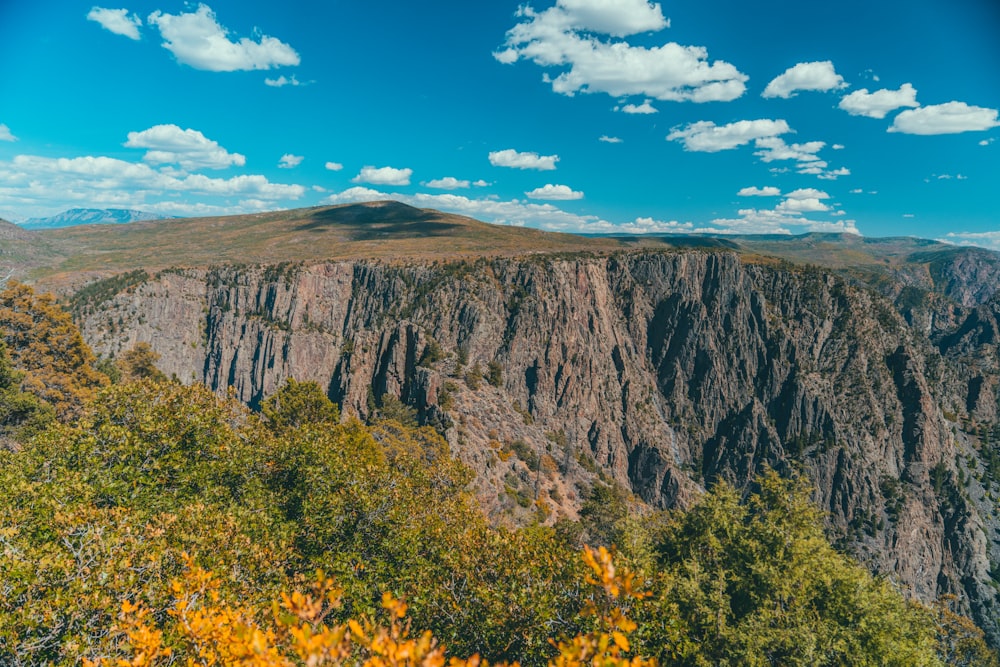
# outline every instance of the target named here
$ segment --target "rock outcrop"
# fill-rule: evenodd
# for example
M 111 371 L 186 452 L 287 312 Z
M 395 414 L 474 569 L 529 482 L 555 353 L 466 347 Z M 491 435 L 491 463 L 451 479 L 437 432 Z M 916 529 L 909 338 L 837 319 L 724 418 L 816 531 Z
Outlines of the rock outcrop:
M 821 270 L 747 263 L 735 254 L 692 251 L 598 256 L 542 256 L 449 263 L 398 264 L 354 262 L 170 271 L 77 314 L 84 336 L 100 355 L 115 355 L 139 342 L 150 342 L 165 373 L 234 393 L 254 406 L 289 377 L 320 382 L 347 415 L 364 417 L 396 397 L 446 434 L 454 453 L 477 472 L 476 490 L 495 522 L 574 515 L 583 497 L 598 479 L 615 479 L 653 507 L 681 506 L 718 479 L 748 489 L 758 471 L 801 469 L 812 479 L 832 537 L 869 566 L 921 600 L 954 593 L 996 644 L 1000 642 L 998 482 L 987 465 L 993 443 L 983 430 L 997 421 L 997 323 L 1000 309 L 981 292 L 950 283 L 949 315 L 931 327 L 929 311 L 901 313 L 887 297 Z

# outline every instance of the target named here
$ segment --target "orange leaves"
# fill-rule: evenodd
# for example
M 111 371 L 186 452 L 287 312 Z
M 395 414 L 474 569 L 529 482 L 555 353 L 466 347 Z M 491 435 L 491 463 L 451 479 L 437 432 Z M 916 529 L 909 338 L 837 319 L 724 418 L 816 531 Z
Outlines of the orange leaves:
M 636 591 L 634 587 L 634 573 L 627 571 L 618 576 L 614 565 L 611 552 L 602 546 L 596 551 L 585 545 L 583 553 L 583 559 L 585 563 L 593 572 L 593 576 L 588 576 L 586 580 L 590 584 L 600 586 L 610 598 L 617 598 L 621 597 L 639 599 L 647 598 L 651 593 Z
M 558 656 L 550 661 L 550 667 L 582 667 L 586 665 L 594 667 L 655 667 L 655 660 L 627 656 L 631 649 L 627 634 L 635 630 L 638 625 L 628 617 L 619 604 L 630 599 L 640 600 L 649 596 L 648 592 L 636 591 L 634 584 L 634 573 L 624 570 L 618 571 L 613 562 L 612 553 L 602 546 L 597 551 L 584 546 L 583 559 L 592 572 L 586 578 L 587 583 L 599 587 L 605 596 L 603 600 L 589 601 L 582 613 L 598 617 L 598 629 L 555 644 L 559 651 Z
M 283 593 L 273 604 L 273 623 L 258 623 L 252 610 L 226 604 L 220 600 L 218 581 L 212 574 L 196 565 L 190 557 L 183 554 L 187 567 L 184 578 L 171 584 L 175 606 L 167 613 L 175 620 L 172 629 L 178 637 L 176 657 L 171 648 L 164 646 L 163 632 L 152 627 L 149 610 L 127 600 L 122 603 L 121 627 L 127 635 L 132 659 L 87 661 L 85 667 L 156 667 L 171 664 L 205 667 L 292 667 L 300 664 L 309 667 L 344 667 L 348 665 L 366 667 L 489 667 L 478 655 L 466 660 L 447 658 L 444 649 L 430 631 L 411 636 L 406 603 L 387 592 L 382 597 L 382 606 L 388 616 L 388 625 L 382 625 L 367 619 L 351 619 L 342 625 L 327 625 L 323 622 L 332 609 L 339 605 L 341 591 L 319 571 L 310 592 Z M 176 663 L 177 655 L 187 662 Z

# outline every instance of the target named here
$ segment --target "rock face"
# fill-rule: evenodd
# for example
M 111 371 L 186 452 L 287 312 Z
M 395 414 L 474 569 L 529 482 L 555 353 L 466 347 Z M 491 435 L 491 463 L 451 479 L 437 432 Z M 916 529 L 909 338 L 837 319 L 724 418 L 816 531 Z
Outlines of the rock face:
M 289 377 L 320 382 L 347 415 L 367 416 L 394 397 L 417 410 L 420 419 L 444 431 L 455 454 L 476 470 L 479 499 L 496 522 L 573 515 L 592 484 L 612 477 L 652 506 L 686 504 L 705 486 L 723 479 L 745 489 L 764 468 L 801 469 L 814 481 L 816 501 L 827 511 L 830 535 L 869 566 L 921 600 L 954 593 L 996 644 L 1000 642 L 998 486 L 988 462 L 995 445 L 983 430 L 997 421 L 997 346 L 1000 306 L 984 294 L 949 284 L 968 304 L 951 301 L 948 318 L 912 308 L 904 318 L 887 298 L 823 271 L 744 263 L 736 254 L 692 252 L 481 260 L 477 262 L 398 265 L 358 262 L 166 272 L 77 315 L 86 338 L 99 354 L 114 355 L 144 340 L 162 355 L 160 368 L 184 381 L 201 381 L 256 405 Z

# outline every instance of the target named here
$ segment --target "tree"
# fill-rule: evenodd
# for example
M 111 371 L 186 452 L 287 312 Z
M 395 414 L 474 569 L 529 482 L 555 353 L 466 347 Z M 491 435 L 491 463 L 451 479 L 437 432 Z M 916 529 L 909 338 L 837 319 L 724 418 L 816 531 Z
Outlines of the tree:
M 14 366 L 25 372 L 21 382 L 23 390 L 37 396 L 52 405 L 60 419 L 70 419 L 79 415 L 83 404 L 93 397 L 97 389 L 108 384 L 108 378 L 95 369 L 96 359 L 69 315 L 55 303 L 54 297 L 48 294 L 38 295 L 28 286 L 11 280 L 0 294 L 0 330 Z
M 158 382 L 167 381 L 167 376 L 156 366 L 156 362 L 160 359 L 160 355 L 154 351 L 147 342 L 140 342 L 121 355 L 116 363 L 120 373 L 120 380 L 125 382 L 146 379 Z
M 771 471 L 759 478 L 759 488 L 742 504 L 734 489 L 722 483 L 687 512 L 676 514 L 657 541 L 659 587 L 655 615 L 675 619 L 674 626 L 688 642 L 677 645 L 675 633 L 665 643 L 651 624 L 644 638 L 650 648 L 661 642 L 681 649 L 658 655 L 663 665 L 899 665 L 937 665 L 934 625 L 926 609 L 904 600 L 886 581 L 875 578 L 845 556 L 836 552 L 823 535 L 819 513 L 809 499 L 809 487 L 801 480 L 783 480 Z
M 286 382 L 278 391 L 263 402 L 261 412 L 269 426 L 278 433 L 307 424 L 336 424 L 340 422 L 340 413 L 338 408 L 327 396 L 318 383 L 312 381 L 298 382 L 293 378 L 288 378 Z

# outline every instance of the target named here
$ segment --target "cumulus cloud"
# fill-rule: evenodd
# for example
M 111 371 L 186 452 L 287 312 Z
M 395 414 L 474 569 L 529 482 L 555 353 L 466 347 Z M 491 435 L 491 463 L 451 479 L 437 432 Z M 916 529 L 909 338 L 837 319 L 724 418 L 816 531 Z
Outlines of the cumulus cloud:
M 191 129 L 182 129 L 173 123 L 155 126 L 140 132 L 129 132 L 124 147 L 148 149 L 143 160 L 153 164 L 177 164 L 188 170 L 203 168 L 222 169 L 231 166 L 244 166 L 246 157 L 237 153 L 230 153 L 216 142 L 207 138 L 199 131 Z
M 744 120 L 719 126 L 710 121 L 701 121 L 689 124 L 683 128 L 674 129 L 666 138 L 670 141 L 681 141 L 687 151 L 708 152 L 715 152 L 732 149 L 752 142 L 790 132 L 791 129 L 786 121 L 780 120 L 761 119 L 759 120 Z
M 798 189 L 788 193 L 784 196 L 788 199 L 800 200 L 813 199 L 829 199 L 830 195 L 823 191 L 813 188 L 805 188 L 803 189 Z
M 435 179 L 428 182 L 425 185 L 432 188 L 449 190 L 470 188 L 470 180 L 461 180 L 450 176 L 439 179 Z
M 557 5 L 569 20 L 572 28 L 623 37 L 643 32 L 655 32 L 669 26 L 669 22 L 663 17 L 660 3 L 652 3 L 645 0 L 558 0 Z
M 645 115 L 659 113 L 658 109 L 652 106 L 651 101 L 647 99 L 641 105 L 631 104 L 626 104 L 620 107 L 615 107 L 615 109 L 627 114 L 636 114 Z
M 910 83 L 905 83 L 897 90 L 882 89 L 871 93 L 865 88 L 853 92 L 843 97 L 838 107 L 852 115 L 883 119 L 890 112 L 902 107 L 919 107 L 916 97 L 917 92 Z
M 824 171 L 816 175 L 822 180 L 835 180 L 840 177 L 844 176 L 848 176 L 852 173 L 848 168 L 842 167 L 834 170 Z
M 506 149 L 489 153 L 489 161 L 494 166 L 522 169 L 545 170 L 556 170 L 555 164 L 560 159 L 558 155 L 542 156 L 535 152 L 519 152 L 513 149 Z
M 618 137 L 614 137 L 606 135 L 602 135 L 599 139 L 600 142 L 615 144 L 623 143 L 622 139 Z
M 283 66 L 296 66 L 300 64 L 299 54 L 289 45 L 273 37 L 261 35 L 255 40 L 244 37 L 235 42 L 230 40 L 228 30 L 217 22 L 215 14 L 206 4 L 199 4 L 196 11 L 174 15 L 155 10 L 148 18 L 148 23 L 158 28 L 163 39 L 163 47 L 170 51 L 179 62 L 198 69 L 219 72 L 226 72 L 246 70 L 265 70 Z
M 771 186 L 767 186 L 763 188 L 754 187 L 746 187 L 741 189 L 736 195 L 743 197 L 752 196 L 780 196 L 781 192 L 779 188 Z
M 786 99 L 794 96 L 799 91 L 826 91 L 843 88 L 847 85 L 842 77 L 835 72 L 834 66 L 831 61 L 799 63 L 788 69 L 770 82 L 762 93 L 762 97 L 769 98 L 777 97 Z
M 6 124 L 0 123 L 0 141 L 13 142 L 19 140 L 12 133 L 9 128 Z
M 821 179 L 833 180 L 851 173 L 847 168 L 829 169 L 829 163 L 818 156 L 818 152 L 826 146 L 825 142 L 817 141 L 788 144 L 780 137 L 766 137 L 756 141 L 755 146 L 758 150 L 753 154 L 766 163 L 777 161 L 795 160 L 798 164 L 795 172 L 805 175 L 814 175 Z M 771 171 L 775 173 L 787 173 L 789 169 L 772 167 Z
M 982 140 L 978 142 L 978 145 L 983 146 L 987 146 L 989 145 L 995 141 L 995 137 L 990 137 L 992 138 Z M 0 130 L 0 135 L 2 135 L 2 130 Z
M 344 165 L 340 163 L 330 161 L 325 163 L 325 169 L 332 171 L 340 171 L 344 169 Z
M 140 162 L 131 162 L 103 156 L 87 156 L 71 158 L 54 158 L 21 154 L 8 162 L 0 161 L 0 200 L 23 207 L 114 206 L 166 211 L 155 207 L 159 203 L 182 215 L 177 207 L 202 205 L 218 207 L 217 213 L 242 211 L 246 205 L 230 202 L 200 202 L 199 198 L 238 198 L 242 201 L 263 201 L 272 203 L 282 200 L 297 200 L 307 191 L 302 185 L 273 183 L 262 175 L 241 175 L 226 179 L 209 177 L 202 174 L 169 174 Z
M 778 205 L 775 210 L 782 213 L 826 212 L 830 210 L 828 206 L 824 204 L 817 198 L 787 198 Z
M 371 166 L 364 166 L 358 175 L 351 180 L 355 183 L 365 183 L 377 185 L 409 185 L 413 170 L 408 168 L 400 169 L 389 167 L 378 168 Z
M 554 92 L 566 95 L 581 93 L 605 93 L 615 97 L 638 95 L 661 100 L 706 102 L 734 100 L 744 93 L 747 76 L 730 63 L 720 61 L 710 62 L 705 48 L 670 43 L 652 47 L 635 46 L 624 40 L 603 39 L 599 36 L 623 37 L 640 32 L 660 30 L 668 25 L 659 5 L 639 0 L 559 0 L 555 6 L 540 12 L 527 5 L 521 6 L 516 15 L 523 20 L 507 32 L 504 48 L 493 55 L 499 61 L 508 65 L 524 58 L 544 68 L 557 68 L 563 70 L 554 78 L 546 77 Z
M 486 187 L 493 184 L 482 179 L 480 179 L 472 183 L 473 186 L 478 187 Z
M 981 131 L 1000 126 L 998 119 L 998 110 L 968 105 L 962 102 L 952 101 L 947 103 L 906 110 L 898 114 L 888 131 L 919 135 L 935 135 L 960 133 L 970 131 Z
M 139 28 L 143 23 L 141 18 L 134 14 L 130 15 L 127 9 L 109 9 L 94 6 L 87 15 L 87 19 L 98 23 L 104 28 L 113 33 L 127 37 L 133 40 L 140 40 Z
M 808 162 L 819 161 L 817 154 L 825 146 L 825 142 L 817 141 L 788 144 L 779 137 L 765 137 L 756 141 L 756 146 L 759 150 L 753 154 L 760 158 L 764 163 L 785 160 L 794 160 L 800 162 Z
M 278 164 L 279 168 L 293 168 L 298 166 L 303 161 L 304 157 L 291 154 L 284 154 L 280 159 Z
M 573 191 L 569 186 L 558 184 L 546 184 L 546 185 L 525 193 L 527 197 L 534 199 L 556 201 L 578 200 L 584 198 L 584 193 L 579 191 Z
M 293 86 L 294 87 L 306 85 L 306 84 L 298 80 L 295 75 L 288 77 L 282 75 L 276 78 L 265 78 L 264 82 L 266 86 L 275 87 Z
M 964 232 L 949 232 L 946 237 L 938 240 L 946 243 L 977 246 L 1000 251 L 1000 231 L 974 232 Z
M 846 147 L 845 146 L 841 144 L 834 144 L 830 147 L 834 150 L 842 150 Z
M 782 209 L 780 205 L 774 209 L 739 209 L 737 218 L 720 218 L 712 220 L 712 224 L 718 226 L 717 233 L 746 234 L 773 234 L 786 235 L 794 233 L 816 232 L 827 233 L 848 233 L 861 235 L 854 220 L 820 221 L 810 219 L 788 207 Z
M 863 192 L 863 190 L 859 188 L 849 190 L 850 194 L 862 194 Z

